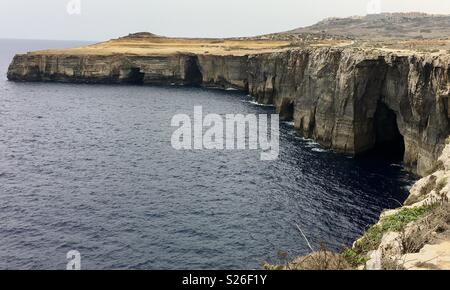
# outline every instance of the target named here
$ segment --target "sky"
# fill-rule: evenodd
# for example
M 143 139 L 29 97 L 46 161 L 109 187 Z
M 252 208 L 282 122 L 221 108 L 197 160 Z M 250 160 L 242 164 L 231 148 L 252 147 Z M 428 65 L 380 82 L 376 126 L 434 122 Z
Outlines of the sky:
M 126 35 L 133 32 L 146 31 L 166 36 L 203 37 L 220 37 L 251 36 L 289 30 L 299 27 L 311 25 L 327 17 L 343 17 L 381 12 L 405 12 L 416 11 L 429 13 L 450 14 L 450 0 L 0 0 L 0 38 L 101 41 Z

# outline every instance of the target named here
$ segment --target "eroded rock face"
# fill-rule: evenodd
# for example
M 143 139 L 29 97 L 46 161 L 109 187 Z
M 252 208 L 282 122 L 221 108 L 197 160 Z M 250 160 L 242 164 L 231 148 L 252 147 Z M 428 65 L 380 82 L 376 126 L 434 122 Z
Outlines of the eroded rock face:
M 437 165 L 434 172 L 416 182 L 410 191 L 410 195 L 405 202 L 405 206 L 425 206 L 427 205 L 450 200 L 450 139 L 447 139 L 447 144 L 443 150 L 442 155 L 439 157 Z
M 355 48 L 343 48 L 317 47 L 246 56 L 227 56 L 180 54 L 159 56 L 113 55 L 77 55 L 32 53 L 15 57 L 8 71 L 8 78 L 13 81 L 51 81 L 89 83 L 116 83 L 194 85 L 223 88 L 233 88 L 248 92 L 263 104 L 275 104 L 282 119 L 294 119 L 296 128 L 305 136 L 315 139 L 325 146 L 340 152 L 351 154 L 363 153 L 383 143 L 385 151 L 402 144 L 404 148 L 404 160 L 407 167 L 420 175 L 425 175 L 434 165 L 444 146 L 444 140 L 450 134 L 449 117 L 449 61 L 447 57 L 427 56 L 403 56 L 381 51 L 366 51 Z
M 16 55 L 8 71 L 8 79 L 14 81 L 49 81 L 83 83 L 124 83 L 166 85 L 176 84 L 177 85 L 200 85 L 202 82 L 202 76 L 198 64 L 197 56 L 189 55 L 151 56 L 134 56 L 118 55 L 114 56 L 88 55 L 50 55 L 28 54 L 26 55 Z
M 202 55 L 198 55 L 198 65 L 202 75 L 202 85 L 206 87 L 212 87 L 225 89 L 232 88 L 244 91 L 248 91 L 247 70 L 248 58 L 239 56 L 224 56 Z
M 406 56 L 376 52 L 367 52 L 355 49 L 316 48 L 304 50 L 262 55 L 251 57 L 249 61 L 249 90 L 261 103 L 275 103 L 281 114 L 293 104 L 293 118 L 296 126 L 305 136 L 316 139 L 323 145 L 338 151 L 351 154 L 358 154 L 374 148 L 381 139 L 394 134 L 389 132 L 398 130 L 401 138 L 395 138 L 396 142 L 404 142 L 404 160 L 407 167 L 423 176 L 432 168 L 444 146 L 444 141 L 450 132 L 448 115 L 449 85 L 449 63 L 447 58 Z M 381 127 L 376 123 L 381 106 L 394 115 L 393 121 L 381 123 Z M 392 148 L 387 145 L 386 150 Z

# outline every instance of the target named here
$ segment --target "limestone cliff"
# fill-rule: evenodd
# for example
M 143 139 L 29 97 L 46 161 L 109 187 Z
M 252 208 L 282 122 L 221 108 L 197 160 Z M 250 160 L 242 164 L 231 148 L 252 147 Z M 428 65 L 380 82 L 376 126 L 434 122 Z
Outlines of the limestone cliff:
M 445 138 L 449 135 L 448 103 L 449 99 L 449 62 L 447 57 L 431 56 L 402 56 L 381 51 L 366 51 L 355 49 L 318 48 L 296 51 L 289 51 L 276 54 L 268 54 L 250 57 L 249 64 L 249 91 L 262 103 L 275 103 L 281 114 L 288 118 L 291 111 L 296 127 L 308 137 L 314 138 L 326 146 L 345 153 L 357 154 L 392 141 L 399 137 L 404 140 L 405 148 L 404 162 L 406 166 L 423 176 L 433 165 L 442 150 Z M 397 129 L 401 136 L 397 136 Z
M 247 86 L 247 58 L 228 56 L 219 57 L 209 56 L 199 56 L 191 54 L 180 54 L 157 56 L 115 55 L 111 56 L 91 55 L 67 55 L 27 54 L 25 55 L 16 55 L 8 71 L 8 79 L 14 81 L 46 81 L 80 83 L 121 83 L 155 85 L 201 85 L 207 87 L 214 87 L 225 88 L 232 87 L 237 89 L 246 90 Z
M 139 54 L 127 52 L 105 54 L 103 50 L 97 49 L 34 52 L 15 56 L 9 68 L 8 79 L 12 81 L 50 81 L 82 83 L 122 83 L 172 85 L 194 85 L 223 88 L 235 88 L 250 93 L 261 103 L 274 104 L 283 119 L 294 119 L 296 127 L 306 136 L 318 140 L 322 145 L 340 152 L 356 155 L 377 147 L 388 150 L 399 149 L 404 156 L 405 165 L 414 172 L 424 176 L 433 167 L 444 146 L 444 140 L 450 134 L 449 117 L 449 60 L 448 55 L 404 54 L 375 49 L 371 50 L 348 47 L 327 47 L 283 48 L 270 52 L 257 50 L 253 53 L 222 53 L 212 54 L 207 51 L 156 53 Z
M 15 81 L 50 81 L 80 83 L 112 83 L 159 84 L 163 85 L 167 84 L 188 85 L 200 84 L 202 80 L 198 68 L 196 56 L 184 55 L 154 56 L 148 57 L 117 55 L 112 56 L 90 55 L 50 55 L 29 54 L 25 55 L 16 55 L 8 71 L 8 79 Z

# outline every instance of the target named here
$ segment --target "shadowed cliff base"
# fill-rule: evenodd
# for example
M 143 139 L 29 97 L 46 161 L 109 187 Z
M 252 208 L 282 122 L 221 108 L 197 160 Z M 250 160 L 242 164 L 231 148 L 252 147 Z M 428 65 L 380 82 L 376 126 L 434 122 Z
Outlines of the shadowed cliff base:
M 139 85 L 143 85 L 145 73 L 142 73 L 140 69 L 141 68 L 130 68 L 130 70 L 126 79 L 125 82 L 131 84 Z
M 280 115 L 280 120 L 286 121 L 290 121 L 294 120 L 294 101 L 287 99 L 282 99 L 281 102 L 282 103 L 278 106 L 277 111 Z
M 199 63 L 198 57 L 194 56 L 187 61 L 187 71 L 186 73 L 188 77 L 187 79 L 187 83 L 193 86 L 198 86 L 202 85 L 203 77 Z

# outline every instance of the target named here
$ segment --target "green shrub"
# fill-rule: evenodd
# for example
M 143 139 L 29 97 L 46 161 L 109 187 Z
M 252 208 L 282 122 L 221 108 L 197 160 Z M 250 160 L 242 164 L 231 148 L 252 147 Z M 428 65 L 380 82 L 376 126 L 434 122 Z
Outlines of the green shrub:
M 405 208 L 401 210 L 397 213 L 391 216 L 386 217 L 381 220 L 381 225 L 383 233 L 391 231 L 398 232 L 404 230 L 405 226 L 411 222 L 418 220 L 422 216 L 431 208 L 428 207 L 418 207 L 414 208 Z
M 353 267 L 355 268 L 366 263 L 368 259 L 367 260 L 367 256 L 361 254 L 350 248 L 346 248 L 342 253 L 342 257 Z
M 377 250 L 385 233 L 390 232 L 402 232 L 409 223 L 417 220 L 425 214 L 429 209 L 429 207 L 418 207 L 416 208 L 406 208 L 402 209 L 397 213 L 393 215 L 382 218 L 379 224 L 374 225 L 368 228 L 368 229 L 361 239 L 357 241 L 353 249 L 345 249 L 342 254 L 351 265 L 355 267 L 364 264 L 367 260 L 367 255 L 370 251 Z

